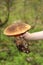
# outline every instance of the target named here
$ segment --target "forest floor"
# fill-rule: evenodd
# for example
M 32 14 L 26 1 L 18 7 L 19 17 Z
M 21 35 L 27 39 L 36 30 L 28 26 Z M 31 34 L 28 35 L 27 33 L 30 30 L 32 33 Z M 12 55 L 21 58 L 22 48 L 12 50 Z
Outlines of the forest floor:
M 1 33 L 0 38 L 0 65 L 43 65 L 43 40 L 35 41 L 28 41 L 30 45 L 29 44 L 30 53 L 29 54 L 23 53 L 25 52 L 20 52 L 17 48 L 15 43 L 14 42 L 14 37 L 9 37 L 4 35 L 3 32 L 6 27 L 6 26 L 10 25 L 9 24 L 5 25 L 5 26 L 0 28 L 0 35 Z M 39 22 L 38 20 L 34 28 L 29 31 L 29 32 L 33 33 L 32 32 L 40 31 L 43 30 L 43 25 L 41 21 Z M 31 25 L 33 23 L 29 22 L 27 22 Z M 27 59 L 28 57 L 29 61 Z M 9 23 L 9 22 L 8 21 L 8 23 Z M 11 24 L 11 23 L 10 22 L 10 24 Z
M 22 4 L 23 0 L 16 0 L 19 2 L 16 3 L 16 7 L 14 10 L 14 2 L 13 4 L 12 8 L 13 7 L 10 13 L 9 20 L 3 27 L 0 27 L 0 65 L 43 65 L 43 40 L 33 41 L 28 41 L 27 43 L 31 44 L 29 46 L 30 52 L 31 53 L 27 54 L 23 52 L 21 52 L 17 49 L 16 44 L 14 41 L 16 39 L 13 37 L 9 37 L 3 34 L 5 28 L 9 25 L 15 22 L 17 22 L 15 21 L 19 19 L 23 19 L 23 17 L 24 17 L 27 22 L 25 23 L 31 24 L 29 25 L 33 26 L 28 32 L 32 33 L 33 32 L 42 31 L 43 29 L 43 0 L 30 0 L 32 1 L 26 0 L 27 1 L 27 5 L 26 8 L 28 8 L 24 10 L 26 10 L 26 13 L 23 12 L 23 2 Z M 2 20 L 3 22 L 4 20 L 4 15 L 3 15 L 5 12 L 3 14 L 1 9 L 0 12 L 1 10 L 0 15 L 0 16 Z M 25 14 L 25 18 L 23 15 Z M 1 17 L 1 12 L 2 14 L 2 15 Z M 37 17 L 38 15 L 38 19 Z

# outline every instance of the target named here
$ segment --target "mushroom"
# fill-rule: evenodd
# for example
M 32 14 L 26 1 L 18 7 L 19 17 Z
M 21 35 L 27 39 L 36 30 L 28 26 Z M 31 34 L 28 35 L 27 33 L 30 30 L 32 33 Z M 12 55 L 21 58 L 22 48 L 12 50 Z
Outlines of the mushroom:
M 28 46 L 26 40 L 22 37 L 21 36 L 27 32 L 31 27 L 31 26 L 27 24 L 22 22 L 17 22 L 19 23 L 15 23 L 10 25 L 4 30 L 4 34 L 8 36 L 14 36 L 16 39 L 16 45 L 18 49 L 22 51 L 27 53 L 31 51 L 28 49 Z

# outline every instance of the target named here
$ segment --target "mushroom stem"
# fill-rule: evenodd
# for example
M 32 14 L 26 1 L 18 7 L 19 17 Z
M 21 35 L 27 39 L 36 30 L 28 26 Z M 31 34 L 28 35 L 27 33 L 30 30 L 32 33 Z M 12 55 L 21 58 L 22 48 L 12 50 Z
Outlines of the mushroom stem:
M 24 35 L 23 33 L 23 37 L 27 40 L 43 40 L 43 31 L 41 31 L 39 32 L 30 33 L 26 32 Z
M 20 52 L 21 51 L 27 53 L 31 52 L 30 51 L 28 47 L 27 41 L 22 37 L 21 36 L 17 36 L 16 39 L 16 45 Z

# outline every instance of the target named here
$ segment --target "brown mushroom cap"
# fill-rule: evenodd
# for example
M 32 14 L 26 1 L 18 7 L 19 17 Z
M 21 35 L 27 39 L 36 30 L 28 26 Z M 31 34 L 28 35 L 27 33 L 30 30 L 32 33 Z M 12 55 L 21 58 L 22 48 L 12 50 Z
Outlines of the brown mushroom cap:
M 22 22 L 20 22 L 12 24 L 5 29 L 4 32 L 5 35 L 12 36 L 13 35 L 14 36 L 22 34 L 31 28 L 31 26 L 27 24 Z

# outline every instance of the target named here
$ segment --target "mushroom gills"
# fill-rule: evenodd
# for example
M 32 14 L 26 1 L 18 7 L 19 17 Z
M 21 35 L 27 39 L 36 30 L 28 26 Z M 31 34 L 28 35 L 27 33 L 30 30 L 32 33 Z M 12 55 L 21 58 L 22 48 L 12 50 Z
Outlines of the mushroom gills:
M 22 37 L 16 37 L 16 45 L 19 51 L 26 52 L 24 53 L 29 53 L 30 51 L 28 47 L 27 41 Z

